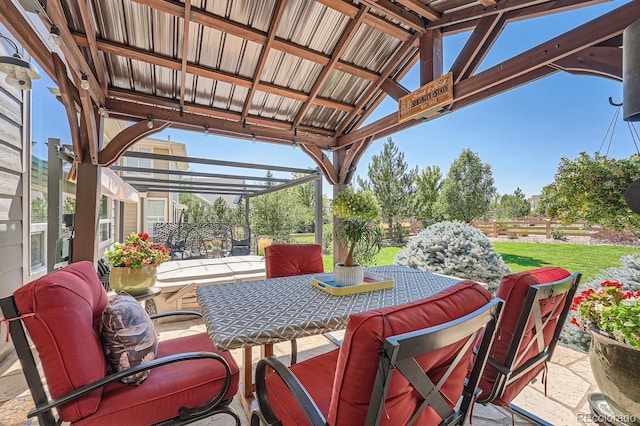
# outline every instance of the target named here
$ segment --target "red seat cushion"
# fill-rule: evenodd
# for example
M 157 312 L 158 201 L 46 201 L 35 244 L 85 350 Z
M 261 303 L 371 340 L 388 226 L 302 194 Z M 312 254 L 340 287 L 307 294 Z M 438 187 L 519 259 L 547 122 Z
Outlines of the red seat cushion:
M 324 267 L 322 257 L 322 246 L 317 244 L 273 244 L 265 248 L 265 257 L 267 278 L 273 278 L 324 272 Z
M 109 302 L 106 294 L 91 263 L 86 261 L 72 264 L 61 270 L 56 271 L 23 286 L 14 293 L 14 298 L 18 311 L 22 316 L 35 312 L 35 316 L 26 316 L 23 321 L 33 341 L 38 352 L 51 396 L 54 398 L 81 386 L 105 377 L 107 366 L 100 340 L 99 328 L 103 311 Z M 65 421 L 75 421 L 91 414 L 97 410 L 103 390 L 99 389 L 84 397 L 59 408 L 60 417 Z
M 407 304 L 352 315 L 349 320 L 342 347 L 337 351 L 299 363 L 291 368 L 314 399 L 330 425 L 363 424 L 366 417 L 379 360 L 378 355 L 384 337 L 421 329 L 444 323 L 463 316 L 485 305 L 491 298 L 490 293 L 479 285 L 470 281 L 463 281 L 442 292 L 428 298 Z M 405 425 L 421 400 L 405 378 L 395 371 L 388 393 L 381 425 Z M 270 401 L 277 401 L 272 408 L 277 417 L 282 420 L 284 425 L 298 425 L 306 423 L 306 418 L 279 378 L 272 374 L 267 377 L 267 393 Z M 462 343 L 457 343 L 436 351 L 420 356 L 418 360 L 424 370 L 428 371 L 432 381 L 437 382 L 461 348 Z M 466 373 L 466 366 L 471 353 L 470 349 L 441 389 L 453 408 L 462 392 Z M 429 407 L 415 424 L 432 424 L 441 420 Z
M 570 274 L 567 270 L 557 267 L 546 267 L 504 276 L 495 296 L 505 301 L 500 321 L 497 328 L 489 357 L 500 364 L 504 363 L 508 351 L 514 337 L 515 331 L 529 287 L 533 285 L 549 283 L 567 278 Z M 544 368 L 544 364 L 539 364 L 525 375 L 507 386 L 502 395 L 490 402 L 497 405 L 504 406 L 509 404 L 532 379 Z M 498 370 L 487 364 L 479 384 L 483 396 L 490 394 L 499 374 Z M 541 307 L 543 323 L 558 304 L 564 304 L 566 293 L 548 298 Z M 556 319 L 562 311 L 561 306 L 554 311 L 551 319 L 543 333 L 545 346 L 549 345 L 556 328 Z M 531 316 L 525 329 L 521 350 L 523 350 L 534 337 L 534 326 L 533 319 Z M 539 353 L 538 345 L 534 342 L 519 363 L 515 364 L 511 369 L 514 370 Z M 516 354 L 516 360 L 522 355 Z
M 290 369 L 303 384 L 320 410 L 326 418 L 328 414 L 336 366 L 339 353 L 339 348 L 329 352 L 290 366 Z M 282 380 L 275 374 L 269 374 L 266 378 L 266 384 L 269 402 L 274 412 L 284 425 L 302 425 L 309 424 L 303 412 L 292 399 L 290 392 Z
M 93 415 L 76 424 L 104 425 L 127 424 L 153 424 L 178 415 L 177 407 L 193 408 L 204 404 L 211 400 L 224 386 L 225 376 L 224 367 L 219 362 L 209 359 L 176 362 L 154 369 L 140 386 L 125 385 L 119 382 L 110 384 L 105 388 L 99 408 Z M 193 335 L 159 342 L 157 358 L 178 353 L 203 351 L 219 353 L 228 363 L 232 373 L 231 385 L 224 399 L 230 399 L 237 393 L 239 378 L 238 367 L 229 352 L 221 352 L 215 349 L 206 333 L 199 333 Z

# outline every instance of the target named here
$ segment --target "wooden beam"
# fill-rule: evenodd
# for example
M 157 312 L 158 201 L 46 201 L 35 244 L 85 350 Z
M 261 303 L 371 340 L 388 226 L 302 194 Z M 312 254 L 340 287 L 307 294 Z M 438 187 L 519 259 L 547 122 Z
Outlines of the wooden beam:
M 80 11 L 82 23 L 88 40 L 90 53 L 96 70 L 96 77 L 101 88 L 102 92 L 106 93 L 107 85 L 107 75 L 102 60 L 99 56 L 96 41 L 96 34 L 91 14 L 87 0 L 79 0 L 77 3 Z
M 413 35 L 411 32 L 389 21 L 374 14 L 368 13 L 364 18 L 363 23 L 382 32 L 387 34 L 404 42 L 407 42 Z M 316 0 L 316 2 L 322 4 L 339 12 L 347 16 L 352 19 L 358 14 L 359 7 L 347 1 L 339 0 Z
M 60 57 L 56 53 L 53 56 L 53 62 L 56 77 L 53 79 L 58 82 L 58 86 L 60 91 L 60 99 L 65 109 L 74 153 L 74 158 L 76 162 L 83 162 L 82 148 L 80 138 L 78 117 L 74 99 L 74 94 L 79 97 L 77 89 L 70 81 L 67 76 L 67 71 L 66 66 Z
M 189 37 L 189 28 L 191 20 L 191 0 L 185 0 L 184 8 L 183 29 L 182 54 L 180 69 L 180 92 L 179 97 L 180 101 L 180 105 L 184 105 L 185 101 L 185 89 L 188 57 Z
M 429 30 L 420 39 L 419 48 L 420 60 L 419 58 L 420 68 L 420 86 L 422 86 L 443 75 L 443 46 L 442 33 L 438 30 Z
M 91 164 L 98 165 L 98 153 L 101 147 L 100 144 L 101 137 L 98 133 L 98 127 L 100 127 L 100 122 L 96 120 L 96 112 L 93 106 L 92 100 L 87 90 L 80 90 L 80 96 L 82 108 L 80 118 L 80 136 L 81 148 L 83 151 L 83 161 L 89 160 Z M 98 116 L 100 120 L 103 117 Z
M 49 49 L 37 35 L 31 27 L 29 22 L 21 10 L 15 6 L 13 1 L 0 1 L 0 21 L 7 29 L 10 34 L 17 40 L 18 44 L 25 48 L 29 54 L 47 74 L 54 81 L 58 78 L 51 53 Z
M 418 0 L 396 0 L 397 3 L 401 4 L 417 13 L 430 21 L 434 21 L 441 18 L 442 14 L 434 9 Z
M 368 137 L 350 146 L 346 155 L 341 157 L 343 161 L 339 168 L 339 182 L 343 184 L 349 184 L 354 174 L 361 157 L 368 148 L 373 140 L 373 137 Z
M 503 14 L 494 14 L 481 19 L 462 49 L 450 69 L 453 74 L 454 85 L 455 84 L 473 74 L 488 52 L 491 48 L 506 24 Z
M 98 40 L 97 45 L 99 50 L 103 52 L 113 54 L 164 67 L 178 71 L 181 71 L 181 61 L 173 58 L 120 44 L 103 40 Z M 237 76 L 207 67 L 192 64 L 188 64 L 186 68 L 186 72 L 194 75 L 225 82 L 250 89 L 254 83 L 251 79 Z M 303 102 L 309 100 L 309 94 L 281 86 L 270 84 L 257 82 L 257 90 L 276 95 L 299 100 Z M 353 111 L 354 106 L 345 103 L 323 98 L 316 98 L 313 103 L 331 108 L 349 112 Z M 88 44 L 85 36 L 80 34 L 73 34 L 80 45 Z
M 493 86 L 527 73 L 537 68 L 544 67 L 556 61 L 616 36 L 622 33 L 627 26 L 640 18 L 640 2 L 634 1 L 621 6 L 613 11 L 524 52 L 512 58 L 458 83 L 455 89 L 455 96 L 456 102 L 474 94 L 484 91 Z
M 102 89 L 94 73 L 86 61 L 79 47 L 75 42 L 71 33 L 59 0 L 48 0 L 46 12 L 51 20 L 60 29 L 60 37 L 62 42 L 60 47 L 64 54 L 66 60 L 74 74 L 79 80 L 83 73 L 87 76 L 89 86 L 88 90 L 90 95 L 97 104 L 104 104 L 105 93 Z
M 383 91 L 393 98 L 396 101 L 403 96 L 405 96 L 410 93 L 407 89 L 395 81 L 390 79 L 385 79 L 380 87 Z
M 380 91 L 378 95 L 372 97 L 370 102 L 367 107 L 355 121 L 355 123 L 352 128 L 357 130 L 361 124 L 365 122 L 371 113 L 382 103 L 385 98 L 385 92 Z M 406 60 L 402 62 L 398 71 L 394 72 L 393 77 L 395 80 L 399 81 L 403 79 L 415 65 L 419 59 L 418 50 Z
M 300 145 L 300 149 L 308 155 L 318 166 L 327 180 L 333 185 L 338 184 L 338 175 L 336 169 L 331 161 L 319 147 L 308 145 Z
M 124 152 L 138 141 L 158 132 L 170 126 L 171 122 L 164 122 L 154 123 L 153 127 L 149 129 L 147 120 L 143 120 L 129 126 L 118 133 L 99 153 L 99 159 L 98 164 L 106 168 L 116 162 Z
M 263 45 L 258 63 L 254 72 L 253 81 L 246 98 L 242 113 L 242 119 L 244 120 L 248 114 L 256 91 L 258 87 L 270 51 L 273 45 L 278 27 L 282 18 L 285 8 L 286 0 L 276 0 L 274 7 L 274 11 L 272 15 L 269 27 L 267 39 Z
M 360 101 L 356 105 L 354 111 L 347 116 L 338 127 L 337 134 L 339 135 L 347 130 L 354 119 L 370 101 L 386 80 L 396 71 L 398 66 L 406 59 L 406 57 L 413 48 L 414 43 L 420 38 L 420 34 L 416 33 L 413 38 L 409 42 L 404 44 L 401 48 L 397 50 L 393 57 L 388 63 L 377 82 L 369 87 L 365 93 L 361 96 Z
M 361 0 L 361 2 L 397 21 L 413 30 L 421 33 L 425 33 L 425 23 L 422 18 L 416 15 L 395 3 L 393 3 L 388 0 Z
M 154 107 L 158 106 L 173 110 L 180 109 L 176 100 L 152 95 L 139 94 L 132 92 L 110 89 L 110 97 L 131 102 L 139 104 L 139 109 L 135 117 L 146 119 L 149 115 L 156 116 Z M 228 110 L 191 104 L 186 104 L 183 109 L 183 113 L 192 113 L 199 116 L 203 119 L 209 116 L 215 117 L 238 122 L 242 122 L 240 113 Z M 290 122 L 255 116 L 247 116 L 245 122 L 251 124 L 256 124 L 262 126 L 293 131 L 293 129 Z M 333 138 L 335 134 L 332 130 L 308 126 L 298 126 L 298 133 L 304 132 Z M 108 109 L 112 108 L 115 103 L 107 101 Z
M 332 50 L 331 59 L 329 63 L 322 70 L 314 83 L 309 96 L 309 100 L 304 103 L 299 110 L 293 122 L 293 128 L 299 126 L 306 113 L 326 81 L 332 70 L 334 65 L 340 57 L 357 31 L 369 9 L 369 7 L 361 6 L 359 12 L 350 22 Z
M 161 106 L 147 106 L 139 103 L 108 99 L 106 105 L 111 112 L 109 116 L 114 117 L 146 120 L 148 115 L 152 116 L 154 120 L 167 121 L 172 122 L 172 128 L 180 128 L 203 132 L 207 126 L 209 132 L 227 136 L 248 139 L 256 138 L 271 142 L 290 145 L 294 139 L 299 145 L 306 144 L 316 145 L 323 148 L 336 146 L 335 138 L 304 131 L 299 128 L 297 131 L 281 129 L 250 124 L 248 119 L 245 126 L 240 122 L 224 119 L 219 119 L 212 116 L 194 114 L 185 110 L 182 114 L 176 109 L 172 109 Z
M 98 166 L 90 163 L 81 162 L 76 164 L 77 170 L 76 199 L 76 208 L 74 222 L 74 230 L 75 234 L 73 252 L 71 261 L 76 262 L 85 260 L 93 262 L 97 261 L 98 235 L 100 196 L 101 198 L 100 183 L 101 171 Z
M 574 74 L 599 76 L 613 79 L 622 82 L 622 49 L 615 47 L 607 47 L 593 46 L 554 62 L 552 65 L 561 70 Z
M 541 16 L 553 13 L 559 12 L 606 2 L 611 0 L 559 0 L 555 1 L 541 0 L 502 0 L 494 6 L 488 8 L 479 3 L 479 5 L 444 14 L 441 19 L 432 22 L 427 25 L 427 29 L 431 29 L 442 28 L 443 34 L 457 33 L 473 29 L 479 20 L 483 17 L 500 13 L 514 12 L 514 19 L 520 19 Z
M 191 16 L 193 22 L 215 30 L 234 35 L 238 37 L 264 45 L 268 36 L 263 32 L 244 25 L 240 23 L 230 21 L 212 14 L 202 9 L 192 7 Z M 273 48 L 297 56 L 325 65 L 329 58 L 325 55 L 301 45 L 296 44 L 275 36 Z M 133 1 L 178 17 L 184 17 L 184 8 L 181 3 L 167 0 L 131 0 Z M 367 24 L 385 28 L 390 35 L 404 41 L 408 40 L 412 36 L 410 32 L 392 24 L 377 16 L 369 15 L 365 20 Z M 344 67 L 343 71 L 359 76 L 368 71 L 346 63 L 341 63 Z M 357 7 L 341 2 L 351 11 L 357 11 Z M 375 73 L 368 72 L 369 79 L 375 79 Z M 329 3 L 337 3 L 333 0 Z

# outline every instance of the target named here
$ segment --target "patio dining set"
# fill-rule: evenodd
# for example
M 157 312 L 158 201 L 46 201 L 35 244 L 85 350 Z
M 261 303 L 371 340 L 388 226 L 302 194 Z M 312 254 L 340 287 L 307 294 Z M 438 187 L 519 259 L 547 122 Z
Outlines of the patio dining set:
M 393 278 L 393 288 L 341 296 L 332 295 L 311 285 L 312 278 L 324 271 L 317 244 L 299 245 L 272 245 L 266 253 L 266 278 L 250 281 L 197 286 L 196 291 L 200 312 L 182 311 L 157 315 L 202 315 L 208 332 L 158 342 L 155 356 L 137 365 L 119 365 L 119 371 L 108 370 L 100 333 L 109 302 L 91 262 L 78 262 L 33 281 L 0 302 L 4 316 L 9 320 L 10 333 L 36 406 L 27 416 L 38 417 L 40 424 L 55 424 L 58 420 L 79 424 L 184 424 L 217 414 L 230 415 L 239 426 L 240 418 L 228 405 L 237 395 L 252 425 L 267 424 L 299 425 L 386 424 L 464 424 L 474 403 L 507 406 L 530 381 L 542 372 L 555 347 L 581 275 L 554 266 L 504 276 L 495 298 L 480 284 L 402 266 L 385 266 L 366 269 L 371 273 Z M 344 337 L 335 350 L 296 363 L 296 339 L 345 329 Z M 273 356 L 273 343 L 292 341 L 291 366 Z M 149 375 L 137 386 L 121 383 L 121 379 L 150 370 Z M 40 376 L 25 330 L 36 348 L 45 379 Z M 263 357 L 253 370 L 252 347 L 262 347 Z M 242 369 L 230 354 L 231 349 L 242 349 Z M 124 323 L 130 312 L 118 316 Z

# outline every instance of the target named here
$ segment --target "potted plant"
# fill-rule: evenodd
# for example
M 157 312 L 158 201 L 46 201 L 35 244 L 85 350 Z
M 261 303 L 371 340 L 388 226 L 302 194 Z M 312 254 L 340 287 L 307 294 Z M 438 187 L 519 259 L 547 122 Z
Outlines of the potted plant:
M 623 291 L 621 283 L 613 281 L 603 281 L 598 290 L 586 289 L 573 299 L 571 309 L 577 311 L 577 316 L 572 319 L 573 324 L 591 332 L 591 344 L 589 350 L 589 361 L 597 384 L 606 401 L 617 416 L 640 418 L 640 346 L 640 292 Z
M 149 235 L 145 233 L 131 233 L 126 238 L 124 243 L 117 243 L 105 253 L 108 261 L 112 268 L 109 275 L 109 282 L 113 290 L 117 292 L 124 291 L 132 295 L 144 294 L 155 282 L 157 264 L 168 261 L 170 249 L 163 248 L 157 244 L 149 242 Z
M 339 244 L 347 249 L 347 255 L 342 263 L 336 263 L 334 270 L 334 282 L 339 285 L 353 285 L 363 283 L 364 273 L 361 266 L 354 261 L 354 254 L 357 246 L 363 251 L 378 252 L 380 248 L 382 233 L 378 225 L 375 221 L 380 216 L 380 208 L 374 194 L 369 191 L 361 191 L 355 192 L 348 187 L 336 196 L 331 205 L 333 214 L 339 219 L 335 229 L 336 240 Z

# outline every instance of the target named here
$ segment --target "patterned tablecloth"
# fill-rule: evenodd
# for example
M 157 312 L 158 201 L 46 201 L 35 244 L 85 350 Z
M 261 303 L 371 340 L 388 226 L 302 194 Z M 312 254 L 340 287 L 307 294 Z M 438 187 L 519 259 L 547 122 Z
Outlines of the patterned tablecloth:
M 346 296 L 332 296 L 312 286 L 310 278 L 316 274 L 197 287 L 196 293 L 211 340 L 219 350 L 228 350 L 278 342 L 345 329 L 349 315 L 384 307 L 398 305 L 428 297 L 453 285 L 460 280 L 401 266 L 385 266 L 366 269 L 378 274 L 394 277 L 395 288 Z

